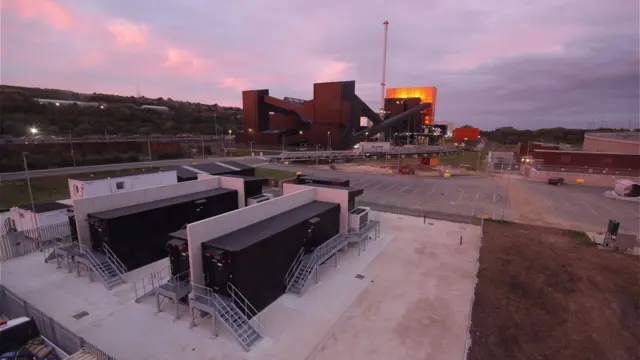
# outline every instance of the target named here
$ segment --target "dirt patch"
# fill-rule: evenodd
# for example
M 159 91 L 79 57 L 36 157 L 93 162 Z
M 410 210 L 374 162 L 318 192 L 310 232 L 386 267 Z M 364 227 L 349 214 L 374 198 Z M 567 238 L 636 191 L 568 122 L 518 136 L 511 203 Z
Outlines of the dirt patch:
M 566 230 L 519 224 L 499 224 L 486 222 L 484 226 L 484 236 L 472 315 L 470 360 L 517 359 L 640 359 L 638 344 L 640 344 L 640 263 L 637 257 L 586 246 L 577 240 L 573 234 Z

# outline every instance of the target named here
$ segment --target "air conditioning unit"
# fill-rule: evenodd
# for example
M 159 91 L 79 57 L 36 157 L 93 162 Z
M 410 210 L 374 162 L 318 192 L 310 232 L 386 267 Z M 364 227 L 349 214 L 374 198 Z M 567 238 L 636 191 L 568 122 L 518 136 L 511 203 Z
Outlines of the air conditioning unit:
M 265 202 L 271 199 L 272 197 L 267 196 L 263 195 L 258 195 L 248 198 L 247 205 L 248 206 L 260 203 Z
M 269 198 L 270 200 L 274 198 L 274 194 L 270 193 L 264 193 L 260 196 L 263 196 Z
M 364 225 L 368 223 L 369 219 L 369 213 L 371 209 L 368 207 L 357 207 L 349 212 L 349 232 L 356 232 L 360 230 Z

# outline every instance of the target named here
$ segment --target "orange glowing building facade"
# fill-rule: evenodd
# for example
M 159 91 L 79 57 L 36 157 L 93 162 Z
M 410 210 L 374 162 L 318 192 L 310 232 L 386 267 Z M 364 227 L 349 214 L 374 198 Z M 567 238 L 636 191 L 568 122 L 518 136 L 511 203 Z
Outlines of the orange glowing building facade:
M 416 106 L 415 104 L 431 103 L 431 106 L 422 112 L 421 117 L 420 126 L 427 126 L 434 123 L 437 88 L 433 86 L 428 87 L 394 88 L 390 88 L 386 90 L 385 109 L 386 117 L 397 115 L 396 112 L 409 110 L 408 108 Z M 397 108 L 399 104 L 404 104 L 403 109 Z

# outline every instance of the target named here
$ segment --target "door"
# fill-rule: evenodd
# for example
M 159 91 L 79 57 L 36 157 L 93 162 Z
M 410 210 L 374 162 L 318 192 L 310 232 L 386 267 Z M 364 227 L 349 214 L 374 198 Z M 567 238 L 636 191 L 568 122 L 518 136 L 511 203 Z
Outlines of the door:
M 205 278 L 206 286 L 210 288 L 215 292 L 222 295 L 228 296 L 227 284 L 231 279 L 232 275 L 231 268 L 231 262 L 228 257 L 228 256 L 223 250 L 215 249 L 210 249 L 205 251 L 206 264 L 205 265 Z

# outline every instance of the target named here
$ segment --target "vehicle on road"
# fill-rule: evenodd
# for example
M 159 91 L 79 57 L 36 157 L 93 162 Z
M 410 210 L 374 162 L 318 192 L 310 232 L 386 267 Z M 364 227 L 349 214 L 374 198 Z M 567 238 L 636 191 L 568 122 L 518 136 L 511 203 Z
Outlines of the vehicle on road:
M 564 178 L 560 177 L 553 177 L 548 179 L 548 184 L 552 185 L 556 185 L 559 186 L 563 184 L 564 184 Z

